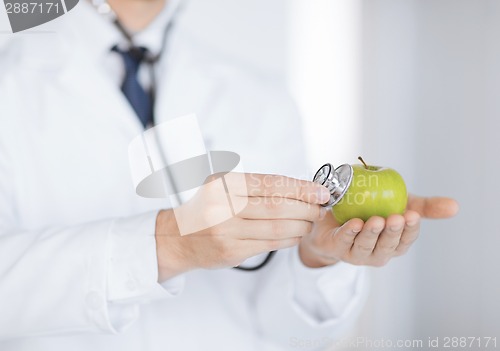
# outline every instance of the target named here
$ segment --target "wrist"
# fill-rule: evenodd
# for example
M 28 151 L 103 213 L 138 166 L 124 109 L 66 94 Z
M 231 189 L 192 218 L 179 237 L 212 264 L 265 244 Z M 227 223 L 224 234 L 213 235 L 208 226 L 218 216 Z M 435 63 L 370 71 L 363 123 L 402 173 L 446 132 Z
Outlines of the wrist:
M 172 278 L 189 270 L 182 247 L 182 238 L 179 231 L 173 210 L 162 210 L 157 214 L 155 237 L 156 241 L 158 268 L 158 281 L 162 282 Z
M 305 266 L 311 268 L 319 268 L 333 265 L 341 261 L 332 257 L 325 256 L 313 249 L 307 243 L 301 242 L 298 249 L 300 259 Z

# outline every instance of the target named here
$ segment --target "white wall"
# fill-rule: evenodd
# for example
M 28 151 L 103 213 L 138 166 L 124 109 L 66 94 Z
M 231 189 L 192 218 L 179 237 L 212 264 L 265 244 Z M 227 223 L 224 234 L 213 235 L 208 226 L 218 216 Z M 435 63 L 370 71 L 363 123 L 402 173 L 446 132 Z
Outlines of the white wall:
M 287 58 L 288 66 L 287 75 L 289 89 L 297 102 L 304 119 L 304 133 L 307 141 L 311 168 L 314 171 L 327 162 L 337 166 L 344 163 L 353 163 L 360 152 L 361 130 L 359 121 L 361 110 L 361 73 L 359 69 L 361 62 L 361 0 L 289 0 L 288 5 L 289 10 Z
M 413 192 L 426 195 L 440 194 L 456 197 L 461 204 L 461 214 L 453 220 L 424 223 L 419 241 L 410 256 L 397 260 L 375 274 L 371 298 L 358 332 L 364 336 L 392 338 L 416 338 L 426 341 L 433 336 L 500 336 L 500 281 L 498 270 L 497 250 L 500 246 L 500 232 L 494 220 L 498 210 L 500 163 L 495 154 L 500 144 L 498 136 L 500 107 L 499 91 L 500 79 L 500 3 L 495 0 L 415 0 L 411 1 L 389 0 L 364 0 L 363 39 L 363 124 L 365 153 L 401 169 Z
M 419 255 L 417 280 L 419 297 L 416 301 L 418 327 L 416 331 L 421 335 L 500 335 L 500 283 L 498 253 L 500 246 L 500 231 L 495 222 L 500 207 L 498 203 L 500 192 L 498 181 L 500 166 L 497 155 L 500 144 L 498 136 L 500 108 L 500 44 L 498 38 L 500 31 L 500 2 L 493 0 L 438 0 L 418 2 L 419 29 L 418 52 L 418 92 L 416 99 L 418 106 L 418 126 L 416 132 L 419 142 L 416 162 L 419 167 L 417 187 L 421 192 L 431 193 L 442 192 L 455 195 L 461 203 L 461 214 L 455 221 L 429 224 L 418 248 Z M 426 165 L 437 172 L 439 179 L 434 181 L 430 174 L 421 169 Z

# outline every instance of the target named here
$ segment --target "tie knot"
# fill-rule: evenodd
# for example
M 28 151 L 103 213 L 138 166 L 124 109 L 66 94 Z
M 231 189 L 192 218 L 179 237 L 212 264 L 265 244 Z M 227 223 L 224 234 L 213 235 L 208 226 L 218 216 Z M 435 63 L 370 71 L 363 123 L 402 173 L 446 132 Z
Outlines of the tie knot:
M 137 68 L 145 59 L 147 57 L 148 51 L 146 48 L 133 46 L 126 50 L 121 50 L 115 45 L 111 50 L 118 53 L 121 55 L 127 66 L 131 65 Z

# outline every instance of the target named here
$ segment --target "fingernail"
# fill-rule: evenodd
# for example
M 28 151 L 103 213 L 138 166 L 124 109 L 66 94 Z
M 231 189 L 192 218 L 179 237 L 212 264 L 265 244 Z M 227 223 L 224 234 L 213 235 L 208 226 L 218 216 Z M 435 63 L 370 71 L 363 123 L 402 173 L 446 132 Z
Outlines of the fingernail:
M 379 234 L 382 230 L 382 228 L 374 228 L 370 231 L 375 234 Z
M 323 204 L 328 202 L 330 198 L 330 194 L 327 188 L 323 186 L 321 186 L 317 188 L 317 196 L 320 203 Z
M 408 223 L 407 221 L 407 226 L 410 227 L 412 227 L 416 225 L 418 223 L 415 221 L 409 221 Z
M 394 232 L 400 231 L 402 228 L 401 226 L 397 225 L 398 226 L 394 226 L 390 227 L 390 230 Z
M 359 233 L 360 233 L 361 230 L 359 229 L 351 229 L 350 232 L 351 234 L 355 235 Z

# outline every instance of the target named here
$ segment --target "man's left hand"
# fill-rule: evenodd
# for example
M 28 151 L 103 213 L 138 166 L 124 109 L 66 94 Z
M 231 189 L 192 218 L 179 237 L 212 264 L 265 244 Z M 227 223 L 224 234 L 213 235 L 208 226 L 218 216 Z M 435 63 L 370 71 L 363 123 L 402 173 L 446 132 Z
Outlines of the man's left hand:
M 385 219 L 381 217 L 372 217 L 365 222 L 360 219 L 352 219 L 339 227 L 330 210 L 323 220 L 316 222 L 313 231 L 302 238 L 299 247 L 299 252 L 302 262 L 309 267 L 323 267 L 342 261 L 356 265 L 383 266 L 392 258 L 405 254 L 418 237 L 420 229 L 420 222 L 422 218 L 442 219 L 454 216 L 458 211 L 458 204 L 454 199 L 437 197 L 429 198 L 414 196 L 410 195 L 406 212 L 402 215 L 392 215 Z

